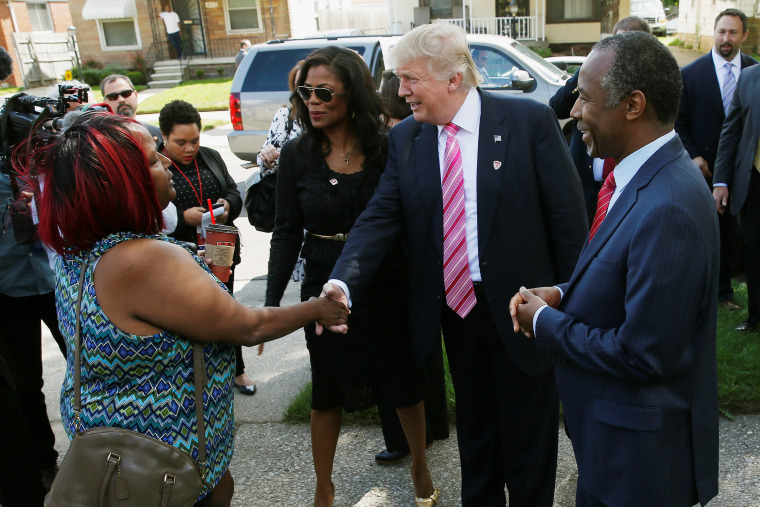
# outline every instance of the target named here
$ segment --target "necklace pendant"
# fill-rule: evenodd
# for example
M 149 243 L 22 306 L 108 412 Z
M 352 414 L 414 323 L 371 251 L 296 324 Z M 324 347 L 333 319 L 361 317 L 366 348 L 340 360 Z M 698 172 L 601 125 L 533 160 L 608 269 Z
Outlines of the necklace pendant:
M 347 155 L 345 158 L 345 162 L 348 167 L 349 164 L 349 158 Z

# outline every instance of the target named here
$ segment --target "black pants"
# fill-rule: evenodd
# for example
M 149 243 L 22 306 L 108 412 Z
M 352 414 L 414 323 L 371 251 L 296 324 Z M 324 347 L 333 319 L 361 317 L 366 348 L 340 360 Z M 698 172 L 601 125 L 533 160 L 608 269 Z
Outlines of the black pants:
M 425 364 L 426 383 L 424 397 L 424 402 L 426 425 L 426 439 L 429 444 L 434 440 L 443 440 L 449 437 L 448 409 L 446 396 L 445 375 L 441 342 L 440 340 L 435 343 Z M 397 413 L 394 407 L 378 402 L 378 410 L 384 439 L 387 451 L 409 453 L 409 446 Z
M 0 462 L 15 468 L 36 470 L 35 478 L 39 477 L 40 470 L 56 465 L 58 454 L 54 447 L 55 438 L 48 418 L 44 395 L 42 391 L 41 324 L 44 320 L 61 348 L 64 339 L 59 333 L 53 292 L 42 295 L 23 297 L 11 297 L 0 293 L 0 355 L 4 360 L 6 380 L 2 387 L 1 416 L 2 425 L 10 424 L 10 428 L 0 433 L 6 436 L 3 451 L 9 453 Z M 7 504 L 11 505 L 5 486 L 2 487 Z M 25 438 L 20 429 L 25 430 L 30 438 Z M 21 449 L 14 451 L 10 448 L 20 445 Z M 20 488 L 13 485 L 13 490 L 17 492 Z M 14 476 L 18 471 L 12 470 Z
M 748 323 L 760 323 L 760 174 L 753 168 L 746 200 L 740 214 L 741 221 L 745 242 L 745 253 L 746 275 L 748 294 Z
M 442 327 L 456 398 L 457 431 L 462 473 L 462 502 L 464 507 L 503 507 L 506 503 L 504 487 L 509 491 L 509 507 L 551 507 L 553 502 L 558 450 L 558 397 L 553 367 L 539 376 L 529 376 L 523 373 L 512 360 L 494 324 L 488 303 L 482 298 L 464 320 L 449 309 L 443 308 Z

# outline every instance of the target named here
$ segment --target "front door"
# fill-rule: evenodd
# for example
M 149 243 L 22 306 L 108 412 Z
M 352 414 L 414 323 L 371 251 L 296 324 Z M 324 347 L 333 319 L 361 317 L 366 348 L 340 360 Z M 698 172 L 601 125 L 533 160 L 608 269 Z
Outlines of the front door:
M 182 27 L 182 35 L 184 50 L 191 55 L 206 55 L 206 46 L 199 0 L 172 0 L 172 9 L 179 15 Z

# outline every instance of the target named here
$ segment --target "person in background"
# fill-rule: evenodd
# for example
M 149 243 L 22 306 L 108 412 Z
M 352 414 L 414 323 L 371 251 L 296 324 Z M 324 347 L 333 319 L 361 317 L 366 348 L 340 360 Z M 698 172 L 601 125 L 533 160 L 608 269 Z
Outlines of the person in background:
M 439 339 L 433 346 L 431 353 L 424 366 L 427 379 L 425 388 L 424 401 L 426 428 L 426 442 L 431 444 L 433 440 L 443 440 L 449 438 L 449 426 L 444 367 L 441 341 Z M 375 455 L 375 461 L 379 464 L 394 464 L 404 459 L 411 453 L 396 411 L 390 406 L 382 402 L 378 402 L 378 411 L 386 449 Z M 392 70 L 385 70 L 382 75 L 379 93 L 384 106 L 387 126 L 392 127 L 412 114 L 409 104 L 398 95 L 400 80 Z
M 163 5 L 163 11 L 159 15 L 162 19 L 164 21 L 168 40 L 175 50 L 177 58 L 181 60 L 184 54 L 184 51 L 181 37 L 180 26 L 180 19 L 177 13 L 172 10 L 171 2 L 168 2 Z
M 19 168 L 35 168 L 46 183 L 42 195 L 37 187 L 40 238 L 59 254 L 56 267 L 55 297 L 60 325 L 69 352 L 61 396 L 62 425 L 70 439 L 77 431 L 106 426 L 125 428 L 162 440 L 193 456 L 198 450 L 197 427 L 206 427 L 207 461 L 199 464 L 205 480 L 197 507 L 230 506 L 234 483 L 228 469 L 234 445 L 233 345 L 250 346 L 285 335 L 313 319 L 346 322 L 347 310 L 308 302 L 282 309 L 250 309 L 238 303 L 208 269 L 205 262 L 160 232 L 162 218 L 161 211 L 175 195 L 168 159 L 159 154 L 147 130 L 124 116 L 102 113 L 83 114 L 52 143 L 31 153 Z M 197 423 L 193 386 L 194 368 L 191 341 L 202 342 L 208 381 L 203 393 L 205 425 Z M 81 323 L 81 413 L 73 411 L 76 324 Z M 81 311 L 77 311 L 78 294 L 82 294 Z
M 250 48 L 251 44 L 250 40 L 246 39 L 243 39 L 240 44 L 240 50 L 236 55 L 234 60 L 235 64 L 235 68 L 237 69 Z
M 130 78 L 124 75 L 112 74 L 104 78 L 99 85 L 105 103 L 109 105 L 114 113 L 136 120 L 136 115 L 138 107 L 138 94 Z M 171 201 L 163 211 L 164 225 L 162 232 L 170 235 L 175 229 L 178 221 L 176 207 Z M 143 127 L 147 129 L 156 144 L 156 149 L 161 151 L 163 146 L 163 135 L 158 127 L 138 121 Z
M 758 63 L 755 59 L 741 52 L 741 45 L 748 37 L 748 19 L 744 13 L 736 9 L 728 9 L 719 13 L 714 24 L 714 45 L 710 53 L 699 58 L 682 69 L 683 86 L 678 117 L 675 123 L 675 129 L 685 148 L 704 176 L 709 188 L 713 188 L 713 172 L 722 128 L 739 78 L 743 70 Z M 719 280 L 719 305 L 733 312 L 741 308 L 734 302 L 734 294 L 731 282 L 735 266 L 735 252 L 737 240 L 737 217 L 729 213 L 718 213 L 721 239 L 721 258 Z
M 297 83 L 298 95 L 292 99 L 297 119 L 305 130 L 298 138 L 285 144 L 279 157 L 276 218 L 271 244 L 265 305 L 274 306 L 279 304 L 300 251 L 305 259 L 305 278 L 301 286 L 302 301 L 318 295 L 343 247 L 347 233 L 375 190 L 386 162 L 387 146 L 381 122 L 382 106 L 366 64 L 357 53 L 345 48 L 332 46 L 313 51 L 303 64 Z M 393 245 L 382 249 L 382 265 L 362 300 L 351 313 L 351 329 L 347 334 L 329 333 L 317 337 L 315 325 L 306 326 L 305 333 L 312 371 L 311 434 L 314 467 L 317 479 L 314 506 L 321 507 L 332 505 L 335 495 L 332 473 L 343 410 L 353 411 L 367 408 L 379 400 L 397 409 L 412 455 L 411 473 L 417 505 L 431 507 L 437 503 L 438 491 L 433 486 L 425 455 L 425 428 L 423 398 L 424 372 L 412 365 L 405 303 L 394 296 L 406 283 L 407 264 L 398 235 Z
M 613 162 L 600 159 L 595 159 L 588 154 L 586 145 L 582 140 L 582 134 L 574 127 L 569 144 L 569 150 L 582 184 L 589 227 L 591 226 L 596 210 L 599 191 L 604 180 L 614 167 Z M 559 119 L 565 119 L 570 118 L 570 113 L 578 97 L 578 70 L 550 100 L 549 104 Z M 646 20 L 637 16 L 628 16 L 618 21 L 613 28 L 613 34 L 622 33 L 629 31 L 639 31 L 651 33 L 651 29 Z
M 745 256 L 748 308 L 748 318 L 738 325 L 735 329 L 742 332 L 756 332 L 760 323 L 760 127 L 756 119 L 760 116 L 760 102 L 757 97 L 760 92 L 760 66 L 753 66 L 743 71 L 738 83 L 721 132 L 715 166 L 713 182 L 713 191 L 714 203 L 719 214 L 729 213 L 739 217 L 745 240 Z
M 557 382 L 566 425 L 578 466 L 577 507 L 705 506 L 718 492 L 718 401 L 716 351 L 719 245 L 718 221 L 708 187 L 673 129 L 680 99 L 681 75 L 677 62 L 668 49 L 651 34 L 635 31 L 615 35 L 598 42 L 582 65 L 578 79 L 579 97 L 571 113 L 593 158 L 613 158 L 617 164 L 600 191 L 597 216 L 573 274 L 561 285 L 527 290 L 523 286 L 508 304 L 515 331 L 522 329 L 541 353 L 556 360 Z
M 201 117 L 195 107 L 184 101 L 176 100 L 164 105 L 159 114 L 159 124 L 164 140 L 164 153 L 172 163 L 170 167 L 175 183 L 177 196 L 173 200 L 178 212 L 178 221 L 176 230 L 170 235 L 176 239 L 198 245 L 197 227 L 201 225 L 202 216 L 208 209 L 208 198 L 213 203 L 223 203 L 225 212 L 215 219 L 217 223 L 234 226 L 233 222 L 239 215 L 242 208 L 242 200 L 235 182 L 230 175 L 223 160 L 218 152 L 210 148 L 200 146 Z M 235 385 L 241 394 L 254 395 L 257 387 L 246 373 L 241 347 L 237 346 L 235 350 L 236 358 Z M 240 242 L 237 241 L 230 280 L 224 284 L 232 294 L 234 288 L 234 266 L 240 263 Z
M 463 29 L 449 25 L 425 23 L 398 39 L 389 56 L 401 81 L 399 92 L 412 107 L 413 114 L 390 130 L 388 163 L 372 199 L 357 221 L 322 293 L 343 302 L 360 304 L 384 254 L 400 233 L 407 243 L 410 278 L 407 292 L 399 285 L 393 295 L 407 307 L 415 364 L 423 365 L 442 332 L 456 397 L 456 419 L 462 475 L 462 503 L 464 507 L 503 507 L 507 487 L 511 507 L 550 507 L 553 503 L 558 447 L 559 407 L 552 363 L 525 337 L 514 333 L 506 310 L 507 299 L 523 278 L 558 281 L 569 279 L 587 233 L 581 187 L 554 114 L 548 107 L 535 101 L 479 90 L 481 78 L 471 57 Z M 382 328 L 391 333 L 395 327 L 387 322 Z

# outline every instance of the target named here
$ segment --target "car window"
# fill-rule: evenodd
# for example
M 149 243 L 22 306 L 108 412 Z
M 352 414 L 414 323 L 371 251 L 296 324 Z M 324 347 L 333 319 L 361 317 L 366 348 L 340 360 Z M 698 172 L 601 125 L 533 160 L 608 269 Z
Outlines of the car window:
M 242 88 L 246 92 L 288 91 L 287 75 L 297 62 L 306 58 L 315 48 L 295 48 L 286 50 L 266 51 L 260 51 L 256 53 L 247 73 Z M 348 48 L 363 56 L 365 48 L 360 46 Z
M 514 41 L 510 46 L 513 50 L 519 53 L 528 60 L 530 65 L 545 77 L 548 81 L 552 81 L 556 82 L 561 80 L 565 74 L 559 69 L 557 67 L 546 61 L 531 49 L 518 42 Z
M 483 75 L 484 81 L 482 87 L 488 87 L 495 86 L 499 87 L 510 84 L 510 78 L 508 75 L 514 66 L 521 70 L 525 70 L 523 66 L 508 56 L 494 48 L 486 46 L 471 44 L 470 49 L 473 60 L 479 72 Z

